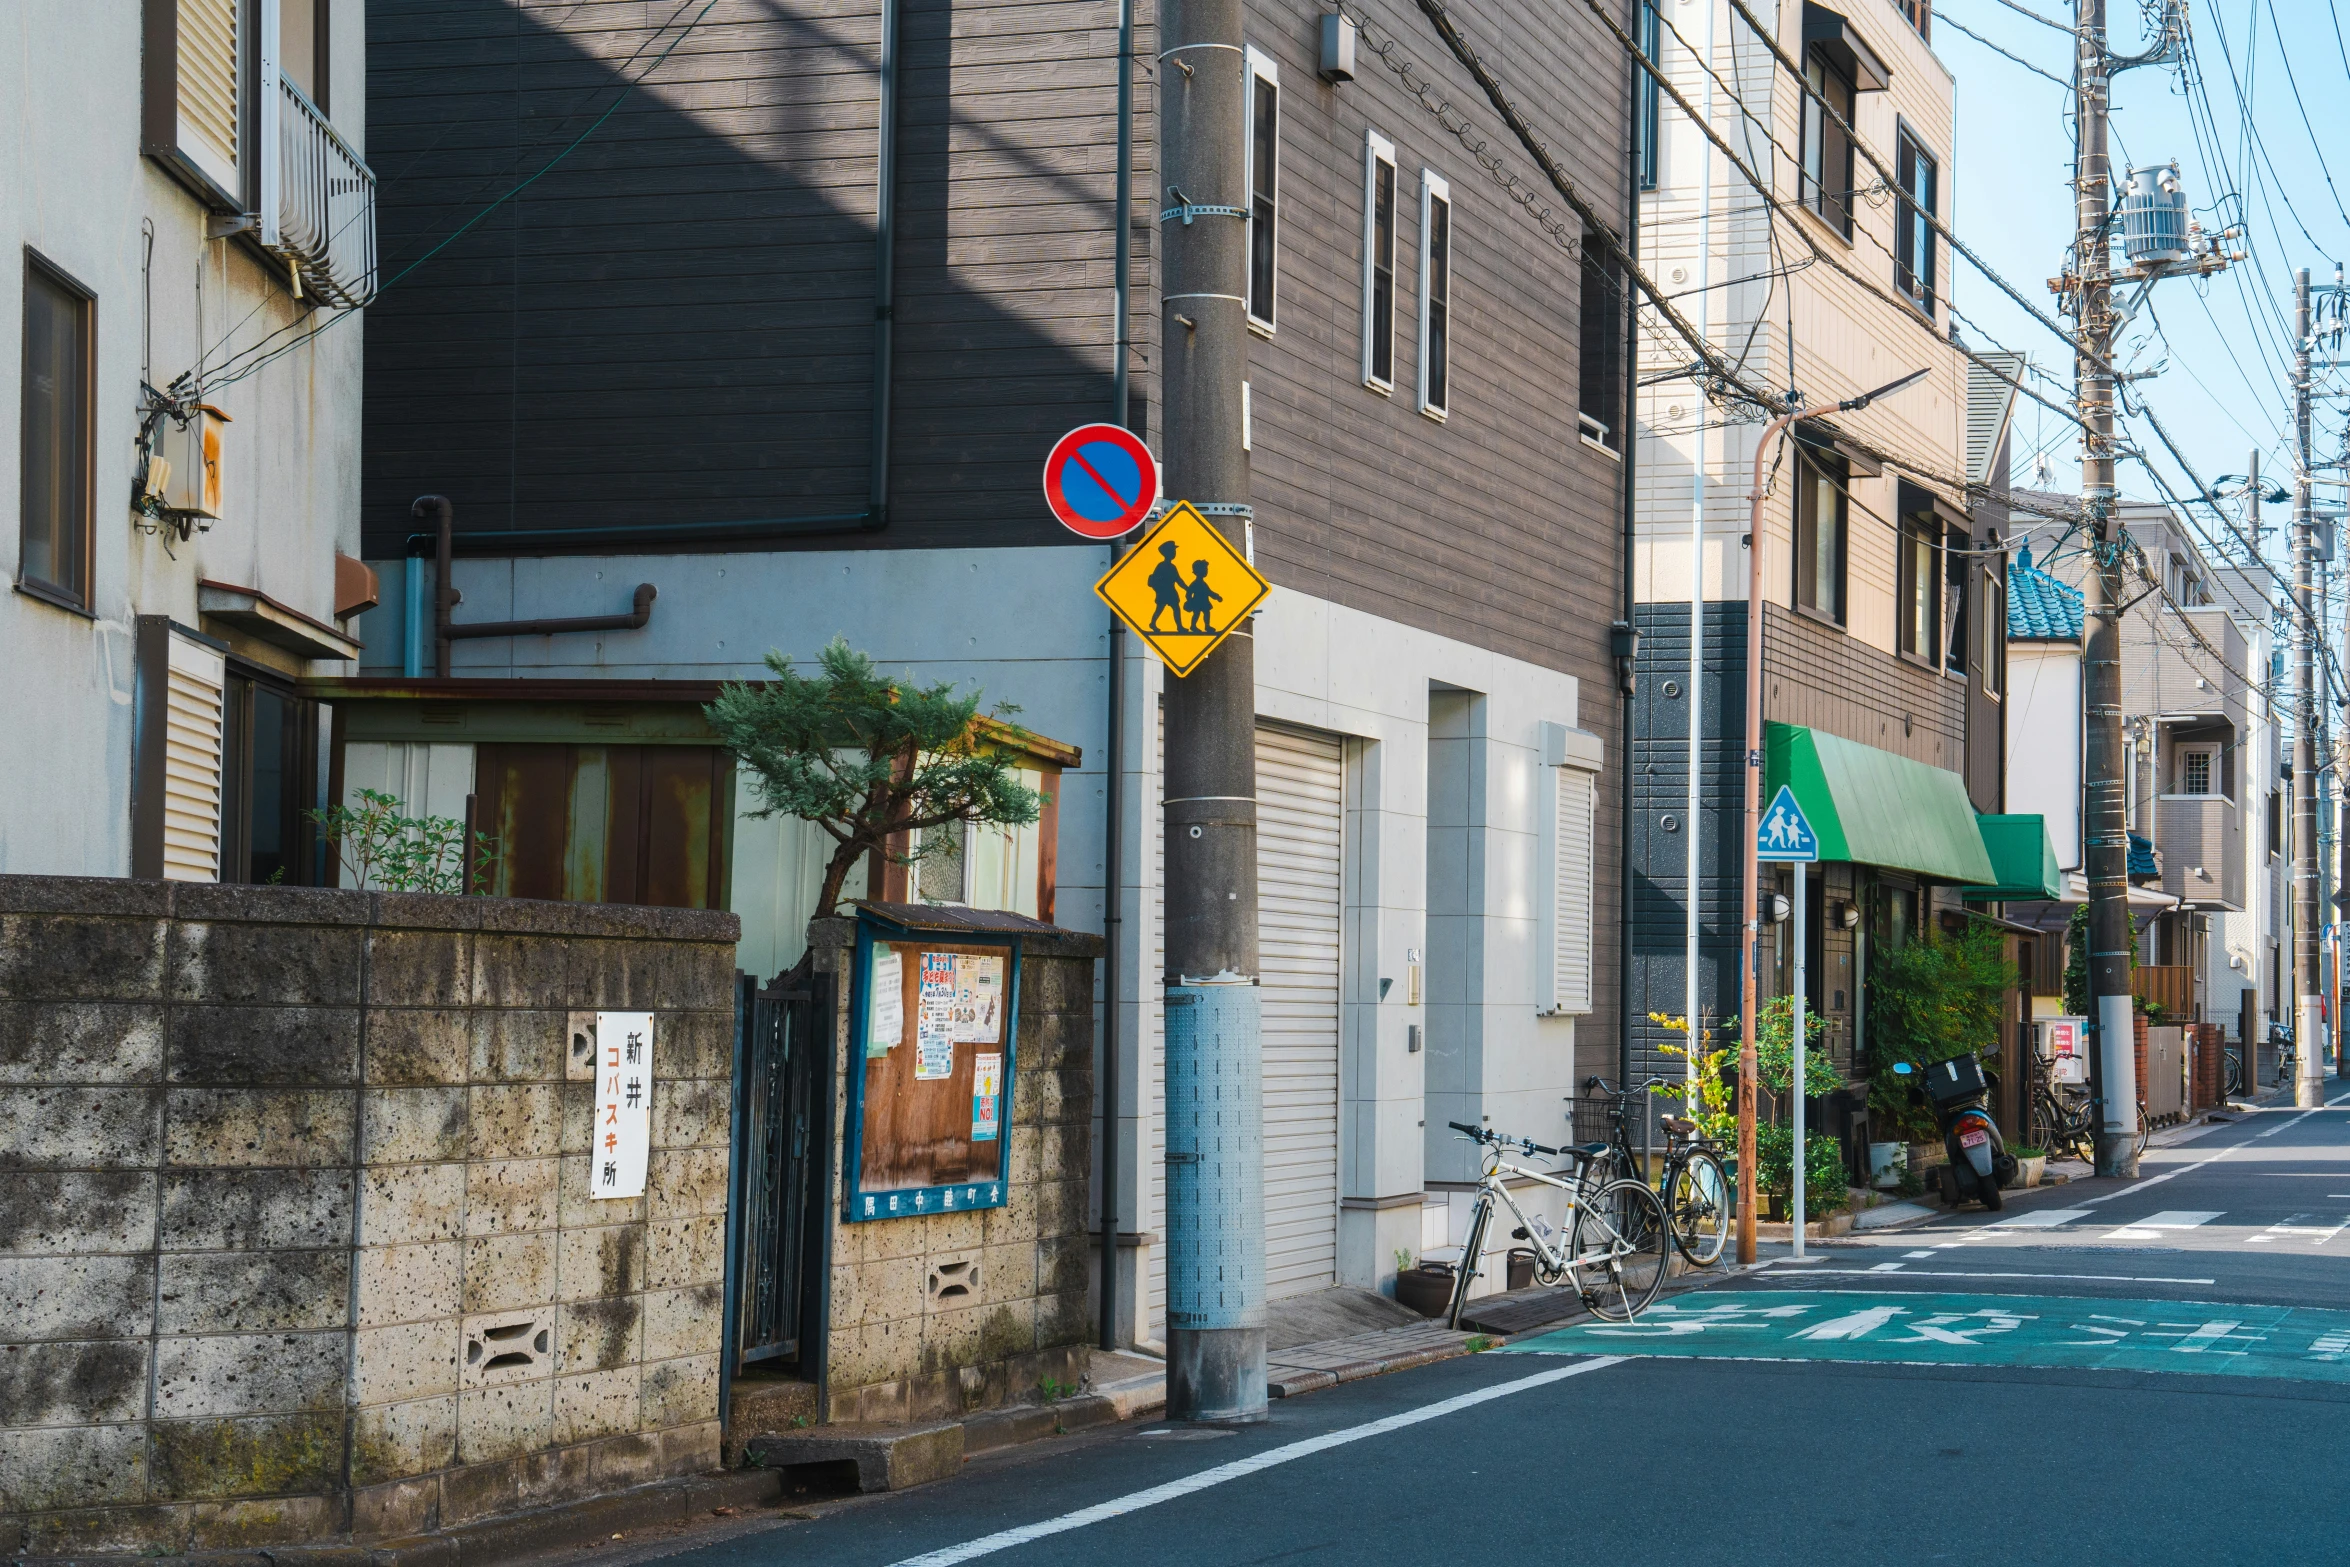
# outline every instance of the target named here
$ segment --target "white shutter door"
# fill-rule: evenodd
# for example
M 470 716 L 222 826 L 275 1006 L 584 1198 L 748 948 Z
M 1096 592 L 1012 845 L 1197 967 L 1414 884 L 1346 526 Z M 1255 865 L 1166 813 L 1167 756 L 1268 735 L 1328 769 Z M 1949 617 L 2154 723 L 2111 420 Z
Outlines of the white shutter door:
M 241 6 L 238 0 L 179 0 L 177 80 L 180 149 L 211 178 L 232 192 L 237 188 L 242 144 L 239 104 Z
M 1335 1283 L 1338 1197 L 1339 968 L 1344 815 L 1342 750 L 1339 739 L 1260 727 L 1256 734 L 1259 801 L 1259 881 L 1268 1299 L 1303 1293 Z M 1146 1226 L 1165 1236 L 1163 1009 L 1153 1005 L 1147 1039 Z M 1146 986 L 1154 993 L 1164 973 L 1163 711 L 1155 728 L 1149 816 L 1152 920 Z M 1165 1244 L 1150 1251 L 1149 1314 L 1152 1334 L 1163 1341 L 1165 1332 Z
M 1256 736 L 1266 1198 L 1267 1296 L 1274 1300 L 1335 1284 L 1338 1207 L 1338 1129 L 1339 999 L 1344 806 L 1342 746 L 1337 738 L 1259 727 Z
M 162 878 L 192 881 L 218 881 L 221 852 L 225 661 L 218 652 L 177 635 L 170 636 L 165 696 Z

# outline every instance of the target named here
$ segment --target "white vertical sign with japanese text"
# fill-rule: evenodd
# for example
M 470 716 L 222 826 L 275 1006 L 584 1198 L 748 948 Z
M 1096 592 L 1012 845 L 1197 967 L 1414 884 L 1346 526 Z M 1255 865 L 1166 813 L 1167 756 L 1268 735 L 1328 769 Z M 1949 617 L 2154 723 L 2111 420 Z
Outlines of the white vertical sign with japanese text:
M 597 1016 L 597 1089 L 589 1173 L 593 1199 L 635 1198 L 644 1192 L 649 1158 L 653 1077 L 654 1017 L 650 1012 L 599 1012 Z

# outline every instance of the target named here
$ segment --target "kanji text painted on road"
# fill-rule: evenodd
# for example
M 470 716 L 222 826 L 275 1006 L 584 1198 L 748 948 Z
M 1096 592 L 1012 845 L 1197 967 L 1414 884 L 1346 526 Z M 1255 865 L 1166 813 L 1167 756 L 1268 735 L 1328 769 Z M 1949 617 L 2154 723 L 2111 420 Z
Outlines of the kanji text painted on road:
M 1512 1352 L 2094 1369 L 2350 1382 L 2350 1311 L 2127 1299 L 1890 1293 L 1773 1291 L 1697 1293 L 1659 1303 L 1630 1323 L 1588 1322 L 1508 1345 Z
M 1094 586 L 1098 595 L 1179 677 L 1189 675 L 1269 593 L 1269 584 L 1202 514 L 1188 502 L 1180 502 Z

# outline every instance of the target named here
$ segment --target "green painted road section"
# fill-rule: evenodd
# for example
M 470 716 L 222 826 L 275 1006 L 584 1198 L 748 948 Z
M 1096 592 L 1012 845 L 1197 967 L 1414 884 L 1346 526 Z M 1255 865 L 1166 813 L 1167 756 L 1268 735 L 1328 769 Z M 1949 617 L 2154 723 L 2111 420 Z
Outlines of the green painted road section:
M 2123 1299 L 1824 1291 L 1698 1292 L 1654 1305 L 1635 1323 L 1586 1322 L 1510 1344 L 1503 1352 L 2119 1370 L 2350 1382 L 2350 1311 Z

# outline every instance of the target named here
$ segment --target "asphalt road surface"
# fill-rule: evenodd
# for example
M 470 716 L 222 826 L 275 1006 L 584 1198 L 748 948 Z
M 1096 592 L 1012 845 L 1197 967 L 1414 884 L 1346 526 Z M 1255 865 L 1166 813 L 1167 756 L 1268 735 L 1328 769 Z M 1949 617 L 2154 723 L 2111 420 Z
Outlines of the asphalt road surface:
M 2263 1564 L 2350 1561 L 2350 1514 L 2340 1457 L 2350 1440 L 2350 1094 L 2341 1109 L 2263 1111 L 2150 1149 L 2136 1182 L 2088 1180 L 2012 1197 L 2004 1214 L 1967 1208 L 1898 1233 L 1857 1238 L 1666 1299 L 1629 1330 L 1587 1322 L 1498 1351 L 1275 1403 L 1269 1423 L 1230 1431 L 1132 1425 L 981 1458 L 954 1480 L 668 1554 L 695 1567 L 1096 1564 L 1466 1562 Z

